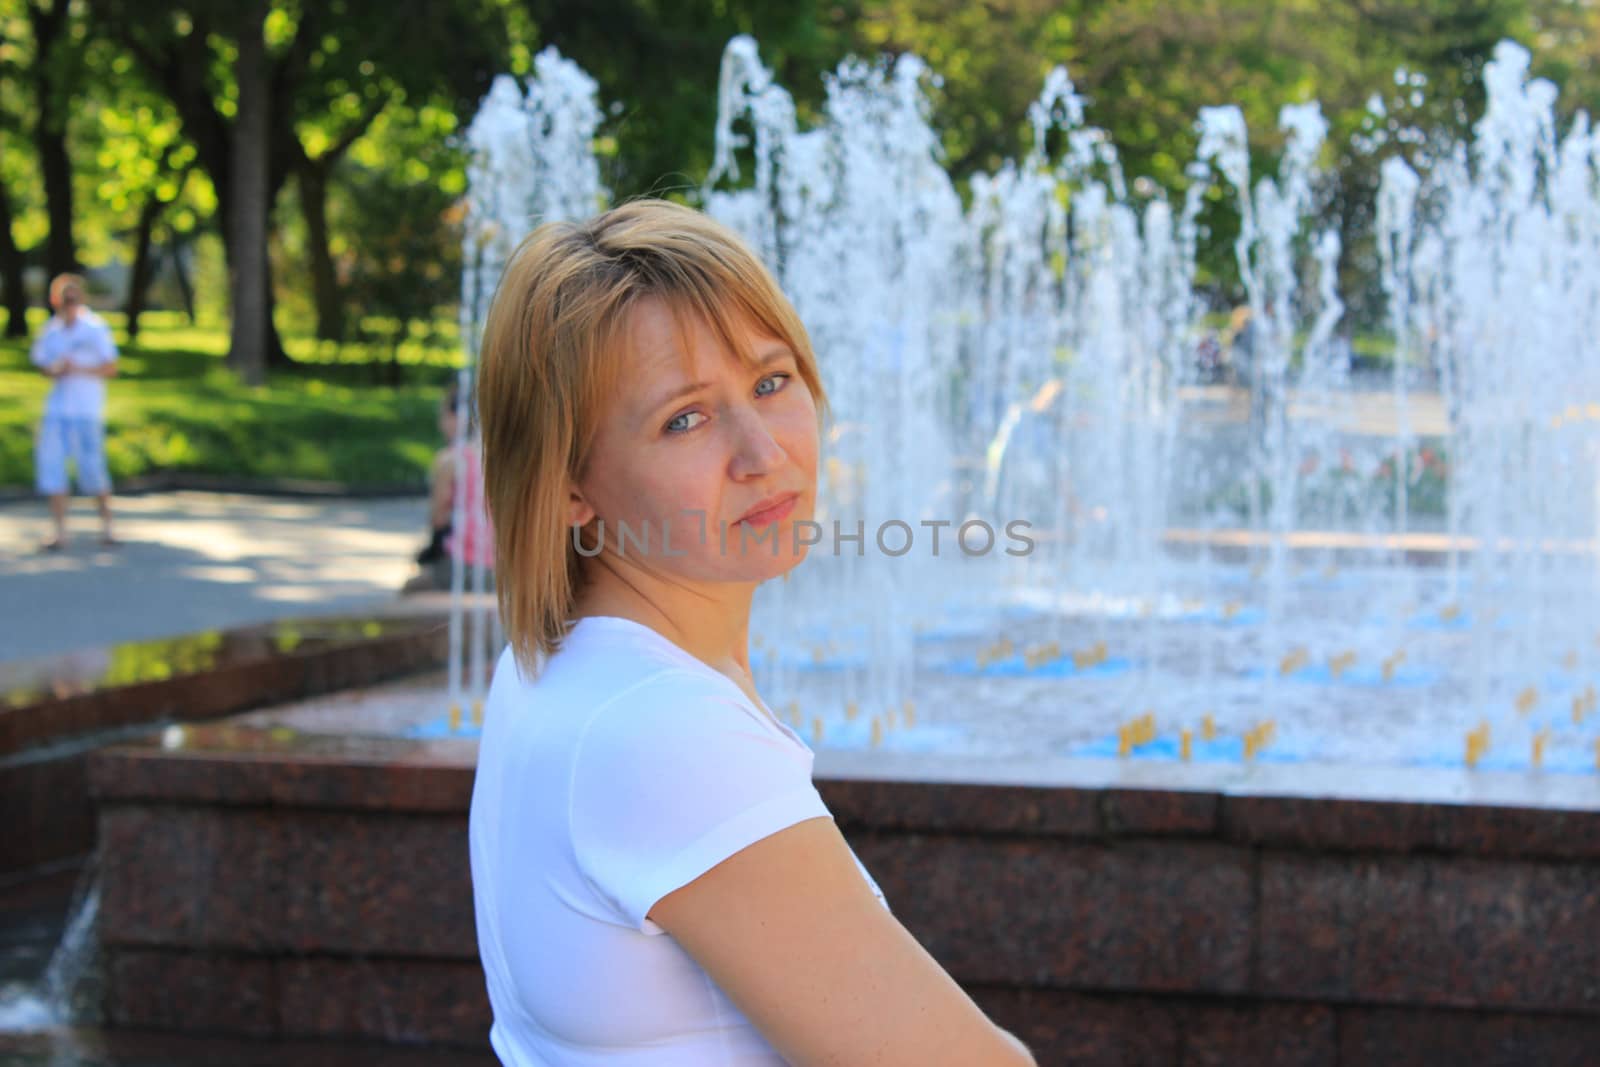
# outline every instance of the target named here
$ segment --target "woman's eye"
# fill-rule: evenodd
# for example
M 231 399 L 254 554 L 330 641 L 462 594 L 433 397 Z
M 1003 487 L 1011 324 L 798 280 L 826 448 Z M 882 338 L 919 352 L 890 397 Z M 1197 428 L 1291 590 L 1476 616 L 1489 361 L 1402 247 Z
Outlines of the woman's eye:
M 664 429 L 669 434 L 683 433 L 697 425 L 706 418 L 701 412 L 686 412 L 676 416 L 667 423 Z
M 763 378 L 757 385 L 756 395 L 761 396 L 770 395 L 782 389 L 791 375 L 785 373 L 776 373 Z M 770 383 L 772 383 L 772 388 L 763 389 Z

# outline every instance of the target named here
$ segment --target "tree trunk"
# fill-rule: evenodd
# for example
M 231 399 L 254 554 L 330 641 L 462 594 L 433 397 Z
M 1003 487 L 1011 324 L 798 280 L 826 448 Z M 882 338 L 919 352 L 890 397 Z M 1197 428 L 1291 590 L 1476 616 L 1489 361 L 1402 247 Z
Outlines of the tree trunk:
M 12 229 L 12 212 L 8 190 L 0 184 L 0 286 L 4 287 L 5 303 L 8 314 L 4 336 L 11 338 L 25 337 L 28 332 L 26 317 L 28 302 L 25 289 L 24 262 L 20 249 L 16 246 Z
M 51 277 L 78 270 L 73 229 L 73 197 L 71 168 L 64 132 L 60 129 L 51 129 L 49 124 L 57 121 L 47 108 L 41 106 L 35 138 L 46 199 L 49 225 L 45 256 L 47 273 Z
M 269 369 L 287 369 L 296 366 L 285 349 L 275 323 L 275 288 L 270 257 L 263 255 L 263 313 L 265 328 L 265 346 L 267 365 Z
M 71 47 L 63 38 L 68 9 L 67 3 L 57 2 L 46 8 L 27 5 L 36 45 L 34 64 L 36 105 L 37 111 L 33 132 L 45 194 L 49 226 L 45 252 L 45 266 L 50 277 L 77 270 L 73 229 L 73 193 L 71 164 L 66 142 L 66 127 L 72 104 L 59 81 L 61 66 L 55 55 L 57 47 Z
M 127 296 L 124 309 L 126 321 L 126 333 L 130 343 L 136 340 L 139 328 L 139 318 L 142 312 L 151 275 L 153 236 L 156 223 L 166 206 L 153 192 L 142 206 L 137 225 L 134 254 L 129 277 Z
M 264 38 L 265 0 L 251 0 L 241 5 L 237 37 L 236 78 L 238 89 L 238 105 L 233 130 L 230 218 L 230 246 L 232 323 L 228 363 L 246 383 L 256 385 L 265 383 L 268 357 L 268 331 L 271 325 L 267 248 L 268 200 L 268 123 L 269 115 L 268 72 Z
M 177 108 L 185 134 L 196 147 L 200 165 L 211 180 L 217 199 L 217 213 L 228 265 L 230 297 L 235 312 L 229 362 L 259 357 L 262 367 L 290 365 L 273 321 L 273 299 L 266 249 L 271 207 L 287 176 L 289 154 L 277 148 L 274 140 L 298 144 L 289 108 L 270 109 L 271 96 L 287 101 L 293 84 L 275 87 L 274 65 L 264 50 L 263 27 L 270 0 L 250 0 L 242 5 L 202 5 L 192 12 L 193 31 L 161 46 L 132 31 L 131 10 L 110 26 L 111 33 L 132 53 Z M 239 80 L 239 105 L 232 123 L 217 110 L 207 74 L 213 31 L 226 35 L 242 26 L 236 75 Z M 303 12 L 296 35 L 309 34 L 319 7 L 310 4 Z M 234 16 L 232 25 L 212 26 L 210 15 L 237 12 L 240 6 L 246 10 Z M 240 222 L 247 226 L 248 256 L 240 255 Z M 235 174 L 241 163 L 249 175 Z M 241 309 L 247 313 L 244 322 L 236 312 Z M 246 90 L 246 76 L 254 83 Z M 270 122 L 277 115 L 278 130 Z M 250 276 L 240 279 L 241 268 Z
M 137 337 L 140 316 L 154 271 L 155 259 L 155 230 L 166 210 L 182 196 L 194 164 L 191 163 L 176 175 L 173 195 L 164 198 L 154 190 L 142 206 L 136 229 L 135 252 L 129 278 L 129 284 L 125 306 L 126 328 L 130 342 Z M 159 178 L 173 173 L 171 162 L 173 152 L 170 145 L 159 160 Z
M 185 242 L 174 241 L 168 244 L 168 256 L 188 321 L 189 325 L 193 326 L 197 320 L 194 293 L 184 260 Z
M 291 143 L 294 169 L 298 181 L 303 216 L 307 224 L 311 279 L 317 318 L 317 337 L 321 340 L 343 341 L 347 333 L 342 297 L 331 253 L 331 240 L 326 207 L 328 186 L 337 164 L 360 137 L 366 132 L 388 104 L 388 97 L 383 97 L 370 102 L 356 120 L 343 130 L 339 137 L 314 159 L 307 156 L 297 138 Z
M 343 341 L 345 337 L 343 305 L 330 249 L 330 236 L 326 210 L 327 176 L 320 160 L 306 160 L 298 169 L 297 174 L 302 212 L 306 223 L 310 271 L 317 321 L 317 336 L 319 340 Z

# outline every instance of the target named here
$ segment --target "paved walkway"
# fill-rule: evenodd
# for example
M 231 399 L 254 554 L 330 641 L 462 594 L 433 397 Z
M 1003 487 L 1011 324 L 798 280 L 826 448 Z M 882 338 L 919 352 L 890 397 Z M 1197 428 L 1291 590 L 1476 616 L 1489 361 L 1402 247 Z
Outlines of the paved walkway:
M 113 498 L 120 547 L 108 550 L 98 544 L 98 520 L 91 500 L 75 500 L 69 521 L 70 546 L 62 553 L 40 553 L 37 548 L 48 533 L 48 515 L 43 500 L 0 503 L 0 662 L 51 655 L 118 641 L 154 638 L 291 616 L 336 613 L 394 605 L 398 588 L 415 569 L 410 559 L 425 540 L 426 499 L 279 498 L 188 491 Z

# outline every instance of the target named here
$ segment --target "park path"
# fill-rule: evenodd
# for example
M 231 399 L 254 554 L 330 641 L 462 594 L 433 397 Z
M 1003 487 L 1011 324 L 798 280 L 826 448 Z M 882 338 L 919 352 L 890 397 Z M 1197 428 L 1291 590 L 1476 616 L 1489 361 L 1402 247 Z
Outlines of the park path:
M 397 589 L 415 569 L 410 557 L 425 540 L 426 498 L 286 498 L 198 492 L 169 492 L 114 498 L 117 535 L 123 544 L 111 550 L 98 544 L 98 521 L 91 500 L 75 500 L 69 523 L 72 544 L 62 553 L 40 553 L 37 547 L 49 531 L 43 500 L 0 503 L 0 662 L 55 655 L 86 647 L 242 625 L 284 617 L 396 607 Z

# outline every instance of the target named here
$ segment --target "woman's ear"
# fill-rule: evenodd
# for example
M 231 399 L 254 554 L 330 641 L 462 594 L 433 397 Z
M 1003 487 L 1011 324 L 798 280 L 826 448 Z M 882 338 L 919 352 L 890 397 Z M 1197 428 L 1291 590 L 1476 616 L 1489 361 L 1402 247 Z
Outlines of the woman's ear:
M 582 527 L 587 525 L 596 515 L 594 510 L 575 486 L 569 486 L 567 506 L 567 525 Z

